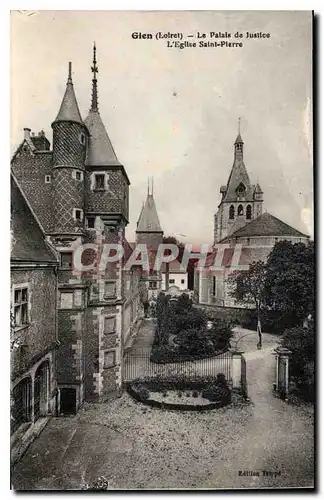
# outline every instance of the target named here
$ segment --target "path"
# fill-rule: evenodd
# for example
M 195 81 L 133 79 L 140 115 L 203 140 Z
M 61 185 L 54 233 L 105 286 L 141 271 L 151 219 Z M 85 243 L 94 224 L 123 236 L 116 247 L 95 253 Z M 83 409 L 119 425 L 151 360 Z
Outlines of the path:
M 231 481 L 234 488 L 274 488 L 299 486 L 304 487 L 313 486 L 314 464 L 314 442 L 313 413 L 310 407 L 298 407 L 289 405 L 275 396 L 272 389 L 275 377 L 275 358 L 273 351 L 276 344 L 276 337 L 268 335 L 264 340 L 262 350 L 256 350 L 252 345 L 248 337 L 241 343 L 241 347 L 245 349 L 247 372 L 248 392 L 253 405 L 252 417 L 246 430 L 232 447 L 227 450 L 220 473 L 216 473 L 210 480 L 208 484 L 221 484 L 224 488 Z M 233 470 L 240 471 L 247 471 L 250 475 L 233 477 Z

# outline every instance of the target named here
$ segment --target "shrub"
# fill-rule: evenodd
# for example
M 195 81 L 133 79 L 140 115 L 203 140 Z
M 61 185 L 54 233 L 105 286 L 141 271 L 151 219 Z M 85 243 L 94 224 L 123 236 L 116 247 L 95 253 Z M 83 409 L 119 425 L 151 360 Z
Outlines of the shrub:
M 314 384 L 313 369 L 315 358 L 315 337 L 314 324 L 312 321 L 307 328 L 301 327 L 296 327 L 285 331 L 281 343 L 283 347 L 288 348 L 291 352 L 289 363 L 289 369 L 290 375 L 295 381 L 298 391 L 302 397 L 310 401 L 314 400 L 315 393 Z
M 229 402 L 230 398 L 230 391 L 228 387 L 226 386 L 216 385 L 212 385 L 205 389 L 202 393 L 202 397 L 209 400 L 209 401 L 214 402 L 218 401 Z
M 215 349 L 221 349 L 229 346 L 230 341 L 234 335 L 232 329 L 234 325 L 230 322 L 222 320 L 214 320 L 212 327 L 208 332 L 208 337 L 212 342 Z
M 133 388 L 137 393 L 142 400 L 146 400 L 148 399 L 150 394 L 148 388 L 140 382 L 136 382 L 133 384 Z
M 216 378 L 216 382 L 214 384 L 210 384 L 202 393 L 202 397 L 207 399 L 213 402 L 215 401 L 230 402 L 231 396 L 231 392 L 229 388 L 224 374 L 222 373 L 218 373 Z

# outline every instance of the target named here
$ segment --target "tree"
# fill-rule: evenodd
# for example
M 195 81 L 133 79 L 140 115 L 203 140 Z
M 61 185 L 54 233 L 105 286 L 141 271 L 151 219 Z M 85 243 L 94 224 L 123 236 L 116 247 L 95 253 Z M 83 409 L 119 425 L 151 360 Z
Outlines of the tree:
M 253 262 L 249 265 L 249 269 L 246 271 L 235 271 L 229 278 L 228 283 L 232 290 L 230 290 L 230 295 L 235 298 L 237 302 L 245 305 L 249 305 L 253 304 L 255 306 L 257 313 L 257 327 L 259 338 L 259 347 L 262 346 L 261 321 L 261 311 L 264 306 L 264 291 L 266 280 L 265 264 L 261 261 Z
M 298 320 L 298 322 L 302 325 L 308 317 L 314 315 L 315 290 L 314 289 L 314 247 L 313 243 L 306 245 L 302 243 L 293 244 L 288 241 L 282 241 L 276 243 L 269 256 L 265 267 L 266 279 L 263 294 L 263 298 L 267 307 L 280 311 L 288 312 L 294 314 Z

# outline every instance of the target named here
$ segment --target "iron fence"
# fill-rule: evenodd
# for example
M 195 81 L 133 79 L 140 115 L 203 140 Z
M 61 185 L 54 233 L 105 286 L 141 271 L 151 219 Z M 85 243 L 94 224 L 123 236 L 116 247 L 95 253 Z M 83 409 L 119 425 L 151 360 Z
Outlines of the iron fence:
M 123 378 L 125 382 L 138 378 L 160 376 L 165 377 L 175 375 L 181 375 L 189 378 L 193 378 L 199 376 L 215 376 L 219 373 L 223 373 L 227 381 L 231 383 L 232 377 L 232 357 L 231 353 L 227 352 L 214 357 L 191 361 L 184 361 L 165 363 L 159 363 L 151 362 L 150 357 L 150 350 L 133 350 L 125 354 L 124 359 L 124 374 Z

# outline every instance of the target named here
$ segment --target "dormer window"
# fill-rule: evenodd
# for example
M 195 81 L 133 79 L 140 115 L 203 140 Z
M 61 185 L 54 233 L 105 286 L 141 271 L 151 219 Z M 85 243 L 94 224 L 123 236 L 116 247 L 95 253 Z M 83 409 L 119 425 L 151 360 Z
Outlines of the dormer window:
M 246 218 L 247 220 L 251 220 L 252 218 L 252 210 L 251 205 L 248 205 L 246 209 Z
M 85 134 L 83 133 L 82 132 L 79 136 L 79 140 L 82 145 L 85 145 L 86 137 L 85 139 Z
M 45 183 L 47 184 L 51 183 L 51 175 L 45 175 Z
M 233 220 L 235 216 L 235 210 L 233 205 L 231 205 L 229 211 L 229 219 Z
M 238 213 L 237 211 L 238 216 L 240 216 L 244 214 L 244 210 L 242 205 L 239 205 L 238 208 Z

